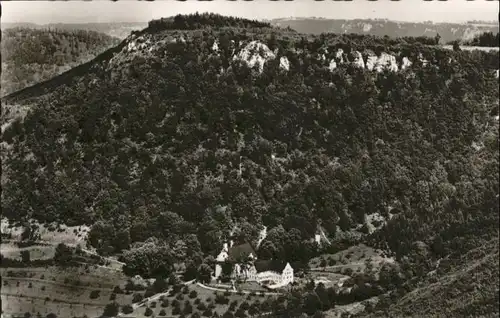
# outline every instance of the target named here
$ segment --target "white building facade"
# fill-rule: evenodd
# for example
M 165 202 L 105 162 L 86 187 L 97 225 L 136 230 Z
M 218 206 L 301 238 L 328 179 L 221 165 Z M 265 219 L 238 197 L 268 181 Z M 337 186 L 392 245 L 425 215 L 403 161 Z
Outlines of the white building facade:
M 289 262 L 284 263 L 275 261 L 258 261 L 254 252 L 248 252 L 248 263 L 244 264 L 238 263 L 234 264 L 231 278 L 247 281 L 254 281 L 264 285 L 270 288 L 274 287 L 275 288 L 285 286 L 294 282 L 294 271 Z M 235 259 L 231 257 L 233 244 L 230 241 L 229 246 L 226 242 L 216 259 L 215 272 L 214 278 L 216 279 L 220 277 L 222 273 L 222 267 L 221 263 L 225 262 L 230 259 Z

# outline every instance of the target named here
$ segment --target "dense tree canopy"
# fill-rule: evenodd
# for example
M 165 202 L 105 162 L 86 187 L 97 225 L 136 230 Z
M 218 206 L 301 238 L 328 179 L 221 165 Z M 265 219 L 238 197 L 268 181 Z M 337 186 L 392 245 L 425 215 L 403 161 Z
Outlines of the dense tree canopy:
M 55 28 L 45 29 L 15 28 L 2 30 L 1 50 L 2 54 L 2 65 L 1 96 L 49 79 L 68 70 L 81 63 L 88 61 L 111 46 L 118 44 L 119 40 L 98 32 L 78 30 L 60 30 Z
M 495 235 L 498 222 L 498 122 L 492 117 L 498 114 L 498 81 L 493 74 L 498 67 L 498 53 L 450 51 L 405 40 L 356 35 L 302 36 L 290 31 L 253 28 L 245 31 L 233 27 L 232 19 L 220 29 L 192 29 L 189 23 L 207 23 L 195 17 L 183 18 L 186 28 L 139 32 L 104 57 L 80 69 L 70 81 L 56 80 L 16 96 L 16 103 L 35 104 L 24 120 L 14 120 L 3 133 L 8 148 L 2 161 L 5 177 L 2 195 L 3 215 L 13 219 L 33 217 L 43 221 L 62 221 L 72 224 L 94 224 L 88 242 L 104 254 L 123 251 L 127 273 L 151 276 L 170 271 L 177 260 L 207 276 L 202 254 L 216 254 L 232 222 L 250 224 L 242 234 L 250 240 L 260 224 L 269 226 L 269 235 L 259 252 L 265 258 L 292 258 L 296 255 L 312 255 L 314 247 L 305 242 L 313 237 L 319 223 L 334 237 L 337 230 L 349 231 L 376 213 L 388 220 L 387 225 L 369 237 L 370 244 L 394 251 L 400 258 L 409 254 L 417 240 L 432 246 L 435 257 L 477 244 L 470 237 Z M 405 56 L 414 63 L 407 70 L 374 72 L 352 66 L 356 51 L 363 55 L 392 53 L 400 64 Z M 277 57 L 266 62 L 261 73 L 233 56 L 252 40 L 274 46 Z M 280 57 L 288 57 L 289 71 L 280 67 Z M 154 242 L 138 247 L 133 244 L 154 238 Z M 339 66 L 332 70 L 327 66 L 333 59 Z M 23 100 L 23 94 L 39 98 Z M 320 295 L 310 295 L 313 304 Z M 212 49 L 217 40 L 219 50 Z

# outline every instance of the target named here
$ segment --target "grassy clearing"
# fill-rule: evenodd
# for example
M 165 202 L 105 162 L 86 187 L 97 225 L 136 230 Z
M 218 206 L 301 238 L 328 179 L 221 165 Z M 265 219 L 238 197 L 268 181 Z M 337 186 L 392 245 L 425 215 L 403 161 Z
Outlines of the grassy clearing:
M 9 243 L 1 243 L 0 248 L 2 255 L 7 258 L 11 259 L 22 260 L 21 253 L 23 251 L 29 251 L 31 260 L 43 260 L 52 259 L 55 254 L 55 250 L 54 246 L 34 245 L 32 246 L 19 248 L 16 244 L 11 242 Z
M 89 317 L 96 317 L 102 314 L 102 306 L 98 305 L 78 304 L 74 304 L 62 303 L 54 301 L 45 301 L 43 297 L 26 297 L 6 295 L 2 294 L 1 298 L 2 302 L 2 310 L 7 314 L 16 314 L 29 312 L 33 315 L 40 313 L 44 318 L 48 313 L 53 313 L 60 317 L 70 318 L 73 317 L 81 317 L 86 314 Z
M 300 283 L 304 283 L 312 279 L 315 283 L 316 284 L 322 283 L 324 284 L 326 288 L 335 286 L 335 285 L 348 279 L 351 276 L 336 273 L 326 272 L 313 272 L 308 274 L 305 281 L 304 281 Z
M 253 282 L 247 282 L 249 281 L 238 284 L 236 287 L 239 290 L 251 291 L 258 292 L 267 292 L 269 291 L 256 282 L 252 281 Z
M 38 233 L 40 236 L 40 241 L 49 242 L 55 245 L 59 243 L 64 243 L 70 245 L 75 245 L 80 244 L 85 247 L 86 238 L 90 229 L 88 226 L 69 226 L 62 224 L 42 224 L 34 220 L 30 220 L 29 224 L 38 226 Z M 21 236 L 25 229 L 21 224 L 16 224 L 10 223 L 8 219 L 2 217 L 1 224 L 1 232 L 3 236 L 10 236 L 10 239 L 17 241 L 21 241 Z
M 322 268 L 322 260 L 326 260 L 326 268 L 338 267 L 339 268 L 350 268 L 356 271 L 359 269 L 364 270 L 366 262 L 370 261 L 374 265 L 386 262 L 392 263 L 395 261 L 391 258 L 386 256 L 382 251 L 374 249 L 363 244 L 359 244 L 333 254 L 325 254 L 310 260 L 309 264 L 310 268 Z

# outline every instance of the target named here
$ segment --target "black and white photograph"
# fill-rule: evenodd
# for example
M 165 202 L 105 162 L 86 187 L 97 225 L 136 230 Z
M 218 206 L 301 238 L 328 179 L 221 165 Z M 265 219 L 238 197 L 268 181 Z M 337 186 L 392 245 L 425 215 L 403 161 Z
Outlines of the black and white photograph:
M 236 1 L 109 1 L 1 1 L 1 152 L 1 318 L 454 318 L 499 317 L 499 1 L 352 0 Z

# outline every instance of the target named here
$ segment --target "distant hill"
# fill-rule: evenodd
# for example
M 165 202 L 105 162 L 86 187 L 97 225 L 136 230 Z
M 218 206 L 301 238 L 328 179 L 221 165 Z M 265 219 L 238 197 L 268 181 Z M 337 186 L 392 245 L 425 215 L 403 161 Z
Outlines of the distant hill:
M 357 19 L 351 20 L 323 19 L 307 18 L 285 18 L 281 19 L 274 19 L 269 22 L 274 25 L 284 27 L 289 27 L 301 33 L 310 33 L 314 34 L 329 33 L 354 33 L 381 36 L 398 37 L 412 36 L 410 37 L 424 36 L 433 37 L 440 34 L 442 43 L 447 43 L 451 41 L 458 40 L 466 41 L 483 32 L 490 32 L 497 33 L 499 29 L 498 24 L 479 23 L 466 23 L 462 24 L 454 23 L 411 22 L 402 22 L 386 20 Z
M 1 47 L 2 53 L 1 96 L 51 78 L 80 64 L 86 62 L 112 46 L 117 44 L 119 40 L 105 34 L 92 31 L 79 30 L 39 29 L 18 27 L 2 30 L 2 38 Z
M 433 37 L 438 33 L 440 34 L 442 43 L 446 43 L 456 40 L 466 41 L 471 40 L 480 33 L 487 32 L 497 33 L 499 30 L 498 23 L 489 22 L 473 21 L 466 23 L 443 23 L 421 22 L 402 22 L 386 20 L 359 19 L 349 20 L 343 20 L 316 18 L 278 18 L 280 19 L 264 20 L 275 26 L 290 27 L 300 33 L 310 33 L 314 34 L 327 33 L 355 33 L 380 36 L 401 37 L 409 36 L 414 37 L 422 36 Z M 147 22 L 110 22 L 108 23 L 55 23 L 42 25 L 31 23 L 2 23 L 2 29 L 17 27 L 44 28 L 56 28 L 66 30 L 86 30 L 104 33 L 117 38 L 123 39 L 130 34 L 131 31 L 140 30 L 147 26 Z
M 54 29 L 70 31 L 75 30 L 84 30 L 97 32 L 106 34 L 112 37 L 122 39 L 129 35 L 133 31 L 143 29 L 147 24 L 145 21 L 144 23 L 138 22 L 111 22 L 109 23 L 56 23 L 46 24 L 22 23 L 2 23 L 1 26 L 3 30 L 17 27 L 23 27 L 43 29 Z

